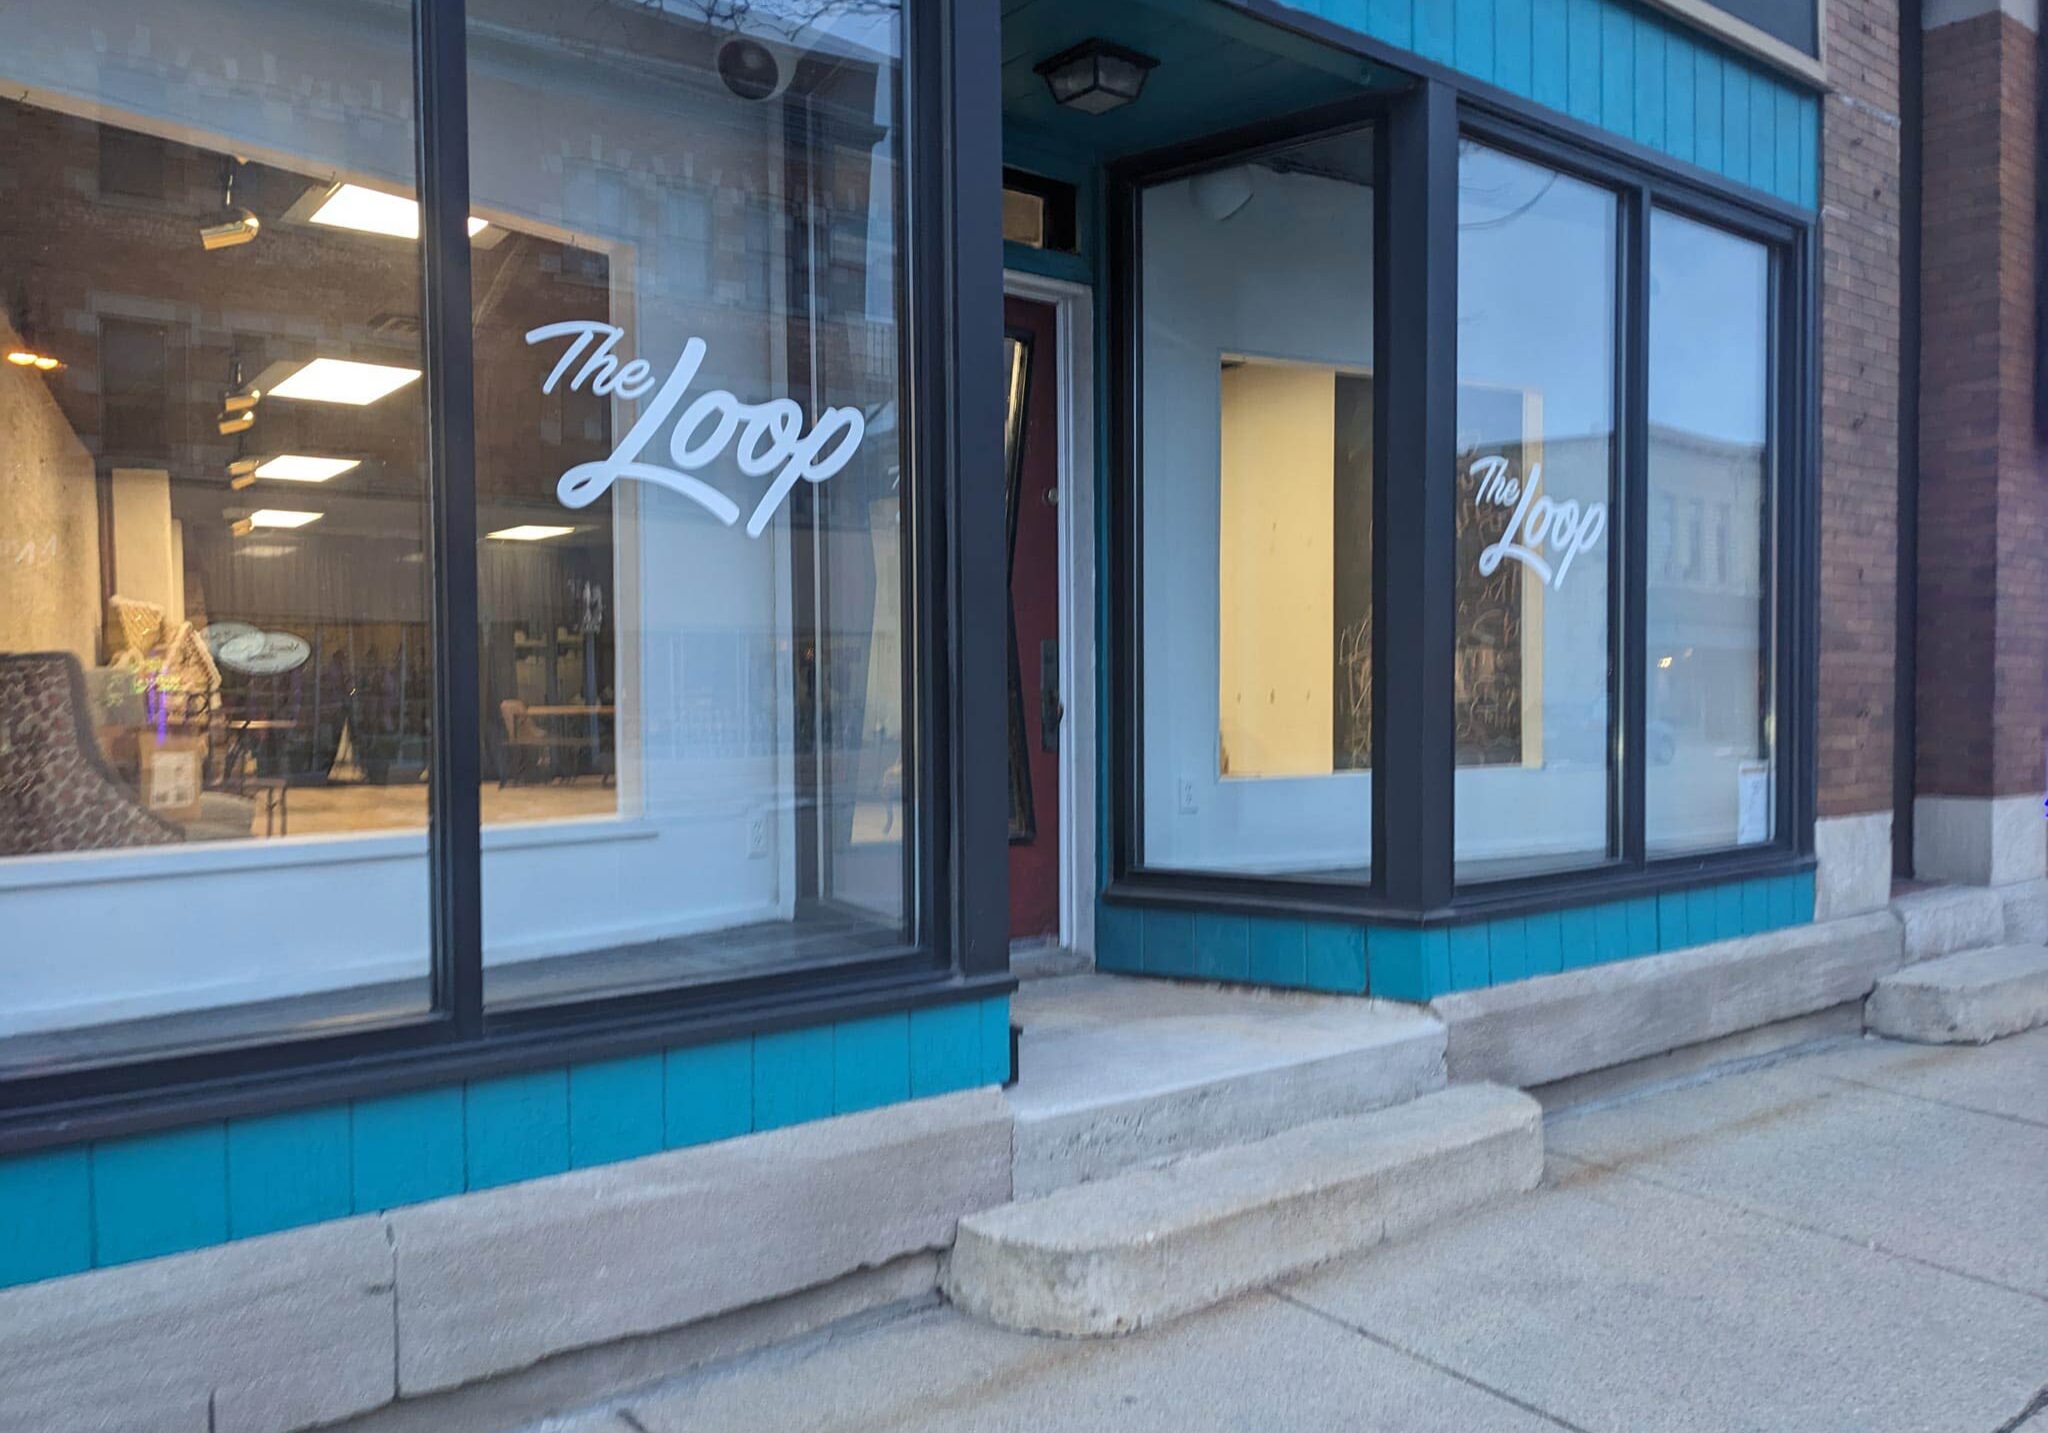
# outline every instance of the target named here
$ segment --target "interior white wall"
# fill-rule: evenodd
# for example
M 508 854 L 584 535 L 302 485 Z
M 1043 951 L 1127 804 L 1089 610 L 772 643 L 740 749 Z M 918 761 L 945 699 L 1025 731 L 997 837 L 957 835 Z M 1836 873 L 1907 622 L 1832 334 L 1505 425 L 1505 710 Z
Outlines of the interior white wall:
M 485 963 L 552 955 L 784 916 L 793 908 L 792 698 L 787 661 L 685 662 L 692 634 L 739 638 L 736 651 L 786 652 L 789 536 L 786 518 L 752 541 L 673 493 L 643 485 L 616 504 L 622 696 L 620 818 L 486 831 L 483 873 Z M 340 839 L 305 837 L 117 853 L 15 858 L 0 864 L 9 967 L 0 1033 L 265 998 L 423 972 L 428 942 L 424 837 L 409 833 Z M 382 6 L 200 1 L 154 17 L 133 0 L 84 0 L 11 12 L 0 80 L 37 102 L 264 160 L 308 175 L 411 188 L 413 137 L 408 15 Z M 619 355 L 644 357 L 664 374 L 689 335 L 703 335 L 711 348 L 694 390 L 725 387 L 746 401 L 793 396 L 816 418 L 814 394 L 784 391 L 781 303 L 765 315 L 733 295 L 689 302 L 664 293 L 644 262 L 663 242 L 652 206 L 605 202 L 700 177 L 732 184 L 737 169 L 780 183 L 776 106 L 742 107 L 707 79 L 723 128 L 713 132 L 672 78 L 482 38 L 473 42 L 470 88 L 475 210 L 501 222 L 614 252 L 614 276 L 638 274 Z M 675 718 L 699 697 L 735 704 L 772 729 L 750 731 L 738 750 L 696 750 Z M 749 511 L 762 484 L 721 465 L 706 472 Z M 771 823 L 767 852 L 750 849 L 754 822 Z M 631 426 L 632 405 L 619 405 L 614 432 Z
M 1202 870 L 1307 870 L 1364 866 L 1370 858 L 1370 773 L 1360 772 L 1276 778 L 1223 778 L 1219 773 L 1219 586 L 1221 498 L 1221 364 L 1225 355 L 1254 355 L 1370 372 L 1373 354 L 1373 193 L 1360 185 L 1257 168 L 1251 201 L 1226 220 L 1213 220 L 1195 208 L 1188 180 L 1152 188 L 1143 198 L 1144 469 L 1141 486 L 1145 540 L 1142 662 L 1144 690 L 1144 860 L 1150 866 Z

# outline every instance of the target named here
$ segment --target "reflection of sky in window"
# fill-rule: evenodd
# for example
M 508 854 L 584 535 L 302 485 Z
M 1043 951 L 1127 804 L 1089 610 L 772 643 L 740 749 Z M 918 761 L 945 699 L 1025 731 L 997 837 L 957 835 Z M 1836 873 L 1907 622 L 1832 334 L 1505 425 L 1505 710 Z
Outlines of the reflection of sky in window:
M 1460 381 L 1540 392 L 1545 432 L 1551 440 L 1611 430 L 1615 204 L 1608 192 L 1473 143 L 1462 145 L 1459 176 L 1458 366 Z M 1496 441 L 1509 435 L 1475 435 Z
M 1766 419 L 1767 258 L 1762 246 L 1664 211 L 1654 213 L 1650 241 L 1650 406 L 1652 423 L 1726 441 L 1762 444 Z
M 894 57 L 899 54 L 898 24 L 901 8 L 897 0 L 659 0 L 662 12 L 759 37 L 823 50 L 850 58 Z

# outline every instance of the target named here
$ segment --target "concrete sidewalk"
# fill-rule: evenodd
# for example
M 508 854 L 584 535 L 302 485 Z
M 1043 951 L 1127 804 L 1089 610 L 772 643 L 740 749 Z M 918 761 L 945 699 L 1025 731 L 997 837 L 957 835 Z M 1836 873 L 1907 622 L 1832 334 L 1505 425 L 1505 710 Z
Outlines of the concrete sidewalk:
M 668 1381 L 606 1407 L 532 1426 L 588 1433 L 904 1430 L 1387 1430 L 1402 1433 L 1653 1433 L 1657 1430 L 1795 1430 L 1799 1433 L 2048 1433 L 2048 1029 L 1978 1049 L 1853 1041 L 1774 1066 L 1551 1120 L 1549 1175 L 1537 1193 L 1142 1336 L 1114 1342 L 1064 1342 L 999 1332 L 944 1308 L 923 1308 Z

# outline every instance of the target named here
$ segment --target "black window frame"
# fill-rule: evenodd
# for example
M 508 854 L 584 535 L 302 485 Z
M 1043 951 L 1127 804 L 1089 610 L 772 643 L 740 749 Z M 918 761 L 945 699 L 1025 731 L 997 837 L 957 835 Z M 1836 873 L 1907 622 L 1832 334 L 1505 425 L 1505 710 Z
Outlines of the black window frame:
M 962 0 L 919 0 L 904 7 L 905 279 L 900 341 L 906 465 L 918 475 L 906 522 L 905 661 L 919 716 L 907 798 L 920 812 L 905 862 L 916 872 L 911 943 L 877 958 L 644 992 L 591 994 L 548 1005 L 485 1009 L 482 949 L 477 525 L 470 274 L 466 8 L 463 0 L 413 0 L 413 42 L 435 671 L 428 837 L 431 1008 L 420 1016 L 339 1032 L 299 1031 L 0 1079 L 0 1155 L 240 1115 L 263 1113 L 1008 993 L 1012 990 L 1005 919 L 1002 653 L 973 635 L 1001 622 L 1004 518 L 1000 490 L 972 480 L 1000 462 L 1002 389 L 992 362 L 1001 331 L 1000 20 L 994 8 Z
M 1412 926 L 1453 925 L 1814 868 L 1818 571 L 1818 216 L 1606 132 L 1319 23 L 1297 22 L 1292 28 L 1417 72 L 1408 87 L 1135 157 L 1110 168 L 1111 398 L 1111 808 L 1109 903 Z M 1142 311 L 1139 196 L 1146 186 L 1362 122 L 1379 126 L 1375 366 L 1381 393 L 1375 411 L 1374 708 L 1371 874 L 1366 882 L 1150 868 L 1142 862 L 1142 527 Z M 1616 396 L 1610 608 L 1613 857 L 1586 867 L 1458 884 L 1454 878 L 1452 551 L 1455 525 L 1456 229 L 1458 144 L 1466 138 L 1600 186 L 1618 196 Z M 1665 209 L 1764 245 L 1770 261 L 1769 425 L 1772 611 L 1773 830 L 1767 843 L 1650 857 L 1644 843 L 1648 441 L 1648 240 L 1652 210 Z

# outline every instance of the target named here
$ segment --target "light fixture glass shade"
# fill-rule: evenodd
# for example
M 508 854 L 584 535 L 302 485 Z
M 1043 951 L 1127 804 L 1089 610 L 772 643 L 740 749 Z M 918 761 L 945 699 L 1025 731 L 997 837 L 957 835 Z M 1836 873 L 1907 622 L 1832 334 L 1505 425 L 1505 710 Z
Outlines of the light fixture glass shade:
M 421 377 L 421 369 L 318 357 L 274 383 L 266 391 L 274 398 L 337 403 L 353 406 L 367 406 Z
M 1090 39 L 1034 67 L 1045 79 L 1052 97 L 1058 105 L 1092 114 L 1104 113 L 1135 101 L 1142 93 L 1148 72 L 1159 63 L 1151 57 L 1104 40 Z
M 418 239 L 420 226 L 419 207 L 416 200 L 345 182 L 332 191 L 307 219 L 314 224 L 407 239 Z M 467 222 L 468 232 L 472 238 L 487 226 L 487 221 L 471 215 Z

